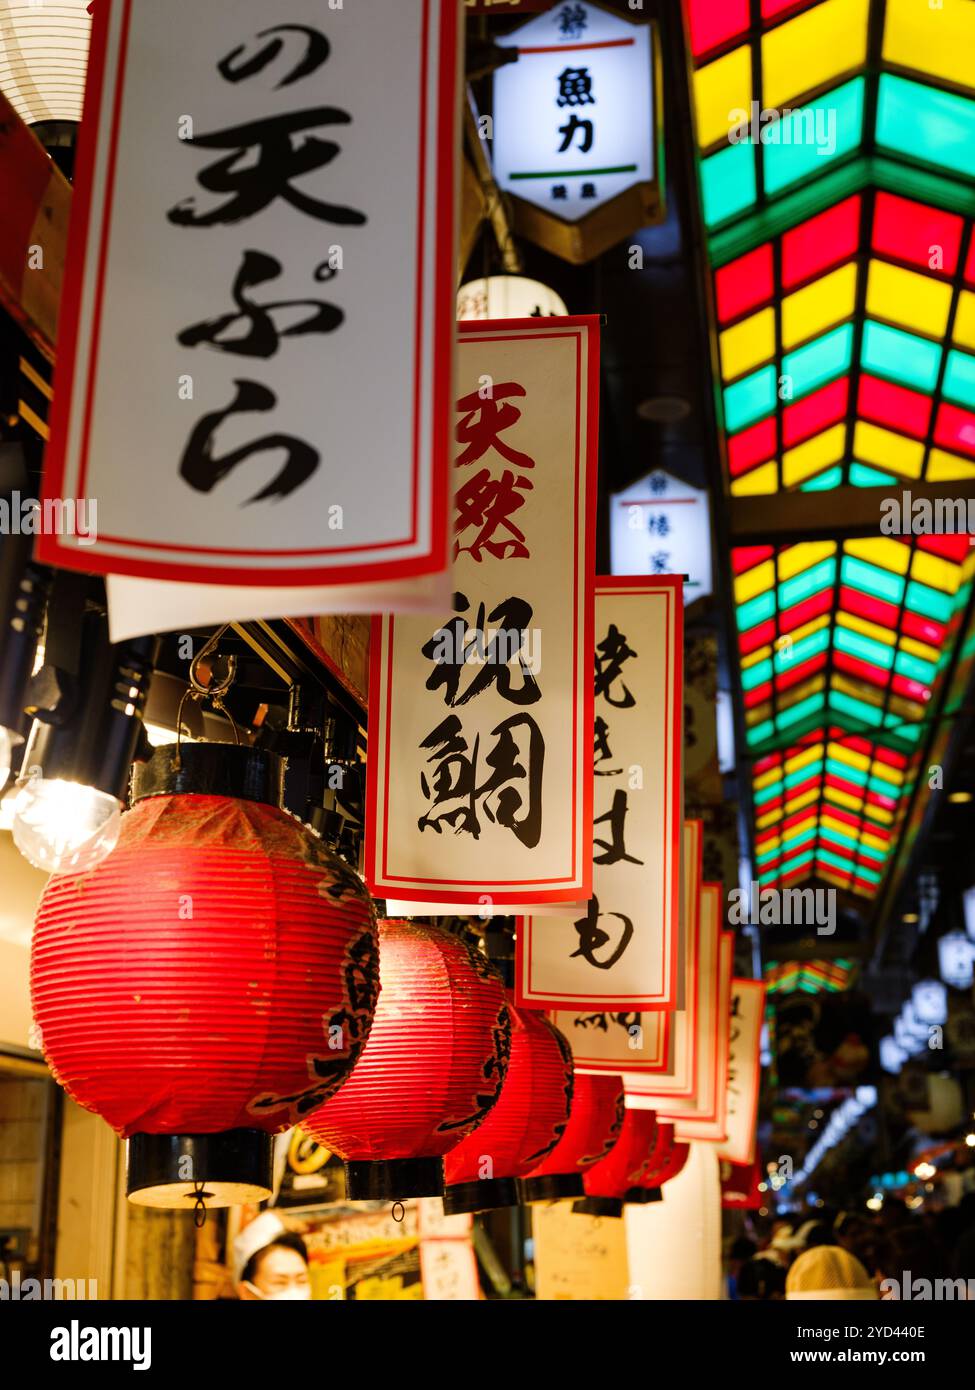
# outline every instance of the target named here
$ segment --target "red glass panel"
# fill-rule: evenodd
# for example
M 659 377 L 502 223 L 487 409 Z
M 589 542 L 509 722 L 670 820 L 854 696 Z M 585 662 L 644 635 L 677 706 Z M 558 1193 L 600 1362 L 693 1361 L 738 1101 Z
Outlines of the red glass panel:
M 858 402 L 859 412 L 864 418 L 917 438 L 922 438 L 926 435 L 930 419 L 932 402 L 930 397 L 901 386 L 864 374 L 861 378 Z
M 918 537 L 917 542 L 918 548 L 941 556 L 957 563 L 961 563 L 967 554 L 970 547 L 970 539 L 966 533 L 939 535 Z
M 788 232 L 782 237 L 782 284 L 787 289 L 851 257 L 859 249 L 861 196 L 856 194 Z
M 774 550 L 772 546 L 753 546 L 751 547 L 740 547 L 732 550 L 732 564 L 735 575 L 739 575 L 772 557 Z
M 761 685 L 744 694 L 744 704 L 746 708 L 751 709 L 770 699 L 773 692 L 771 682 L 766 682 Z
M 828 588 L 789 608 L 782 610 L 780 614 L 780 628 L 783 633 L 794 631 L 798 627 L 832 608 L 833 604 L 833 588 Z
M 849 378 L 839 378 L 806 398 L 787 407 L 782 414 L 782 432 L 784 447 L 791 447 L 841 419 L 846 415 L 849 391 Z
M 872 752 L 872 744 L 866 739 L 854 736 L 844 736 L 842 731 L 834 731 L 836 735 L 850 751 L 856 752 L 866 756 L 870 756 Z
M 731 476 L 735 478 L 750 470 L 756 464 L 767 461 L 775 456 L 776 448 L 776 426 L 775 417 L 771 416 L 746 430 L 728 439 L 727 444 L 729 471 Z
M 774 768 L 779 768 L 782 762 L 781 755 L 777 753 L 773 753 L 765 756 L 754 763 L 752 769 L 753 777 L 757 777 Z
M 786 11 L 796 11 L 808 7 L 813 0 L 762 0 L 762 14 L 764 18 L 770 19 Z
M 877 745 L 873 750 L 873 757 L 877 761 L 900 770 L 904 769 L 907 764 L 906 756 L 894 750 Z
M 715 272 L 716 307 L 719 321 L 723 324 L 770 299 L 773 294 L 773 268 L 771 243 L 765 243 Z
M 868 792 L 865 799 L 867 805 L 881 808 L 887 810 L 894 810 L 896 807 L 896 798 L 881 795 L 875 792 Z
M 779 691 L 788 689 L 820 670 L 826 665 L 828 652 L 821 652 L 805 661 L 792 666 L 777 674 L 776 680 Z
M 910 700 L 923 703 L 930 699 L 931 692 L 929 688 L 914 680 L 895 674 L 891 683 L 893 692 Z
M 764 645 L 770 644 L 774 640 L 776 633 L 774 620 L 768 619 L 749 631 L 742 632 L 739 637 L 740 652 L 744 657 Z
M 963 224 L 961 217 L 880 190 L 876 196 L 872 245 L 876 251 L 931 271 L 954 275 L 958 262 Z M 941 265 L 937 265 L 936 254 L 940 249 Z
M 845 652 L 838 651 L 834 653 L 834 664 L 836 668 L 880 687 L 886 686 L 890 680 L 890 673 L 872 664 L 861 660 Z
M 964 273 L 964 278 L 968 284 L 975 286 L 975 236 L 973 236 L 970 245 Z
M 905 608 L 901 624 L 901 631 L 905 635 L 935 646 L 939 645 L 944 639 L 947 630 L 946 626 Z
M 747 29 L 749 21 L 749 0 L 687 0 L 687 11 L 692 53 L 697 57 Z
M 788 789 L 787 797 L 790 801 L 814 788 L 819 786 L 820 780 L 820 774 L 817 772 L 803 781 L 794 785 Z M 805 806 L 802 812 L 808 816 L 810 808 Z
M 935 433 L 935 442 L 946 448 L 964 452 L 975 457 L 975 414 L 943 402 L 938 411 Z

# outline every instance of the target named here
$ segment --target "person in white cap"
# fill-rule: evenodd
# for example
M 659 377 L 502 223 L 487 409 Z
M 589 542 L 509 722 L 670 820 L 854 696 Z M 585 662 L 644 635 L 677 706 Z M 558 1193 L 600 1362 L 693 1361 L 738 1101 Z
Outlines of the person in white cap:
M 878 1300 L 878 1292 L 867 1271 L 857 1258 L 839 1246 L 817 1246 L 798 1256 L 790 1268 L 786 1280 L 786 1300 Z
M 300 1235 L 289 1232 L 273 1212 L 267 1210 L 247 1225 L 234 1242 L 234 1282 L 240 1299 L 246 1301 L 287 1301 L 308 1300 L 312 1297 L 306 1246 Z

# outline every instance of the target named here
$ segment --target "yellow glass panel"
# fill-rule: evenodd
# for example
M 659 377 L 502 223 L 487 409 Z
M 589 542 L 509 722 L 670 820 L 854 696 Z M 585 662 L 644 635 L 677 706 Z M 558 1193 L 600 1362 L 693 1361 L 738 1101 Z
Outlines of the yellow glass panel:
M 957 591 L 961 578 L 961 566 L 938 556 L 918 549 L 914 555 L 911 567 L 912 577 L 918 581 L 948 594 L 953 594 Z
M 787 759 L 785 764 L 786 772 L 790 774 L 804 767 L 822 757 L 823 753 L 823 744 L 818 744 L 812 746 L 801 753 Z
M 870 760 L 867 756 L 859 753 L 842 744 L 831 742 L 828 746 L 828 753 L 829 757 L 865 772 L 869 771 Z
M 956 313 L 953 336 L 955 341 L 971 349 L 975 349 L 975 294 L 968 291 L 961 291 Z
M 786 813 L 790 815 L 808 805 L 819 801 L 820 797 L 820 789 L 818 785 L 809 789 L 798 796 L 787 798 L 786 805 Z
M 787 548 L 778 555 L 778 577 L 780 582 L 788 579 L 836 553 L 837 548 L 836 543 L 827 541 L 802 543 Z
M 885 628 L 861 618 L 857 615 L 841 611 L 837 615 L 837 624 L 874 640 L 892 646 L 895 642 L 895 634 L 889 629 Z
M 854 452 L 857 459 L 914 478 L 920 477 L 924 454 L 924 444 L 865 422 L 857 422 L 854 436 Z
M 761 816 L 756 816 L 756 830 L 763 830 L 777 823 L 782 817 L 782 811 L 778 808 Z
M 824 614 L 775 639 L 776 650 L 785 651 L 809 635 L 830 625 L 832 619 L 830 614 Z
M 907 545 L 888 537 L 871 538 L 851 540 L 845 544 L 845 553 L 900 575 L 906 575 L 910 561 L 910 551 Z
M 817 813 L 813 810 L 809 815 L 789 827 L 789 838 L 791 842 L 799 835 L 810 828 L 815 827 L 817 823 Z M 794 853 L 802 847 L 796 846 L 790 846 L 790 852 Z
M 767 644 L 746 656 L 742 656 L 740 660 L 740 666 L 744 671 L 763 660 L 768 660 L 772 654 L 772 649 L 771 645 Z
M 889 843 L 879 838 L 864 831 L 861 836 L 861 842 L 866 847 L 873 848 L 885 854 L 889 852 L 890 847 Z
M 735 600 L 737 604 L 742 604 L 759 594 L 771 588 L 775 582 L 774 565 L 772 560 L 767 560 L 735 578 L 734 583 Z
M 869 268 L 867 292 L 867 311 L 869 315 L 884 319 L 935 337 L 942 337 L 946 329 L 952 294 L 951 286 L 927 276 L 882 261 L 872 260 Z
M 697 71 L 694 76 L 694 95 L 698 142 L 701 147 L 706 147 L 721 139 L 727 139 L 730 130 L 743 119 L 738 113 L 743 111 L 745 119 L 749 116 L 752 97 L 751 54 L 749 45 L 743 45 Z
M 829 801 L 851 811 L 857 811 L 863 806 L 863 798 L 850 795 L 838 789 L 834 786 L 828 786 L 826 793 Z
M 939 0 L 888 0 L 883 47 L 883 60 L 972 88 L 975 75 L 975 7 L 970 0 Z
M 773 460 L 730 482 L 730 488 L 732 495 L 736 496 L 772 494 L 778 490 L 776 462 Z
M 836 690 L 850 695 L 864 702 L 879 706 L 884 703 L 884 693 L 866 681 L 858 680 L 851 680 L 839 672 L 835 672 L 833 676 L 833 685 Z
M 815 436 L 785 453 L 782 462 L 784 486 L 789 486 L 799 483 L 842 458 L 845 449 L 846 425 L 841 423 Z
M 866 61 L 868 0 L 827 0 L 822 4 L 771 31 L 763 38 L 762 49 L 764 92 L 763 98 L 765 107 L 777 107 L 790 98 L 819 86 L 838 74 L 862 65 Z
M 845 821 L 841 820 L 835 816 L 831 816 L 826 810 L 820 819 L 823 826 L 833 829 L 844 835 L 849 836 L 856 833 L 851 826 Z
M 903 773 L 899 770 L 894 768 L 876 759 L 870 769 L 871 775 L 890 784 L 895 790 L 899 789 L 903 781 Z
M 743 374 L 774 356 L 775 348 L 775 311 L 770 307 L 722 332 L 719 338 L 722 374 L 726 381 Z
M 902 636 L 900 640 L 900 646 L 901 650 L 933 663 L 937 663 L 940 657 L 939 650 L 913 638 Z
M 952 454 L 938 449 L 932 449 L 928 461 L 926 476 L 927 480 L 933 481 L 942 480 L 959 480 L 975 477 L 975 465 Z
M 782 303 L 782 335 L 784 347 L 788 349 L 800 342 L 813 337 L 852 315 L 854 311 L 857 280 L 857 265 L 851 262 L 785 298 Z
M 761 775 L 753 778 L 753 788 L 761 790 L 768 786 L 781 781 L 782 775 L 781 769 L 774 768 Z

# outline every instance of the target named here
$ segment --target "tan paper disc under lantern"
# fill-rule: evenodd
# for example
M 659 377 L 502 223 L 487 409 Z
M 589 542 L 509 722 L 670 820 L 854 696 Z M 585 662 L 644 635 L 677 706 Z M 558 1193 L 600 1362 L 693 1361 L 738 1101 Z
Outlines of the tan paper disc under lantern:
M 350 1079 L 337 1095 L 301 1121 L 306 1132 L 345 1160 L 347 1191 L 350 1200 L 391 1200 L 443 1194 L 443 1156 L 485 1119 L 500 1096 L 510 1053 L 511 1029 L 502 979 L 495 967 L 466 941 L 438 927 L 391 920 L 379 923 L 381 989 L 370 1039 Z
M 201 1209 L 267 1197 L 271 1189 L 271 1135 L 292 1126 L 339 1089 L 363 1048 L 375 1009 L 378 969 L 373 905 L 357 875 L 278 805 L 283 766 L 276 756 L 247 748 L 196 744 L 161 748 L 134 776 L 134 806 L 123 817 L 118 847 L 90 873 L 52 877 L 37 911 L 30 976 L 33 1004 L 45 1055 L 57 1080 L 80 1105 L 99 1114 L 128 1142 L 128 1193 L 139 1204 Z

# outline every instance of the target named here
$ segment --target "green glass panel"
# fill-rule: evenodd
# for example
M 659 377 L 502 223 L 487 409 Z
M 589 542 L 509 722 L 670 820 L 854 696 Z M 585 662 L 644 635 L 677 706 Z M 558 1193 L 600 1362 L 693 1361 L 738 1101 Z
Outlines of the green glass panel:
M 829 629 L 824 629 L 807 636 L 789 646 L 784 646 L 775 653 L 774 663 L 776 672 L 790 671 L 803 662 L 820 653 L 828 648 L 830 639 Z
M 905 585 L 904 579 L 866 562 L 850 556 L 844 556 L 841 565 L 841 582 L 889 602 L 899 604 L 903 596 Z
M 905 602 L 907 607 L 923 615 L 944 623 L 948 622 L 952 616 L 953 606 L 952 597 L 913 580 L 908 584 Z
M 891 647 L 842 626 L 837 626 L 834 638 L 837 648 L 859 659 L 889 671 L 893 664 L 894 653 Z
M 738 606 L 737 611 L 737 624 L 740 631 L 746 631 L 775 615 L 775 602 L 774 593 L 770 590 Z
M 900 652 L 895 659 L 894 668 L 898 673 L 910 679 L 916 680 L 928 686 L 932 686 L 936 675 L 937 669 L 936 665 L 907 652 Z
M 897 476 L 858 462 L 853 462 L 850 467 L 850 483 L 855 486 L 862 487 L 870 487 L 884 485 L 901 481 Z
M 936 388 L 941 356 L 941 345 L 889 326 L 867 320 L 864 327 L 861 363 L 866 370 L 925 392 L 931 392 Z
M 943 394 L 950 399 L 975 408 L 975 357 L 956 351 L 951 351 L 948 356 L 943 386 Z
M 826 765 L 829 773 L 844 781 L 860 787 L 865 786 L 867 781 L 867 773 L 840 760 L 829 758 Z
M 800 485 L 800 490 L 807 491 L 831 490 L 842 485 L 843 477 L 842 465 L 834 465 L 818 475 Z
M 838 712 L 849 714 L 862 723 L 872 726 L 878 726 L 882 721 L 882 715 L 880 710 L 866 702 L 859 700 L 840 691 L 831 691 L 829 701 L 830 707 Z
M 785 355 L 782 360 L 782 375 L 792 379 L 793 398 L 798 399 L 848 371 L 852 361 L 853 333 L 853 324 L 845 324 L 793 352 Z
M 774 366 L 767 366 L 725 389 L 724 395 L 725 427 L 732 432 L 737 432 L 772 412 L 776 405 L 776 374 Z
M 970 177 L 975 177 L 975 103 L 963 97 L 891 74 L 882 74 L 879 80 L 876 138 L 879 145 L 895 152 L 903 152 L 918 160 Z
M 791 112 L 788 116 L 763 128 L 765 190 L 772 194 L 825 171 L 838 159 L 861 145 L 865 80 L 860 77 Z
M 836 575 L 836 560 L 831 557 L 794 576 L 780 585 L 778 592 L 778 601 L 780 609 L 786 609 L 834 584 Z
M 772 661 L 768 659 L 757 663 L 741 672 L 741 680 L 743 689 L 749 691 L 767 681 L 771 680 L 773 673 Z
M 757 191 L 754 147 L 746 142 L 729 146 L 702 162 L 700 168 L 704 220 L 708 227 L 712 227 L 740 213 L 755 204 Z
M 786 710 L 778 714 L 776 721 L 778 729 L 784 729 L 790 727 L 812 713 L 823 708 L 825 701 L 825 695 L 821 692 L 808 697 Z
M 775 733 L 775 726 L 771 720 L 766 720 L 746 730 L 746 740 L 749 745 L 753 747 L 758 745 Z
M 785 779 L 785 788 L 789 789 L 821 774 L 825 760 L 821 757 L 803 767 L 788 774 Z

